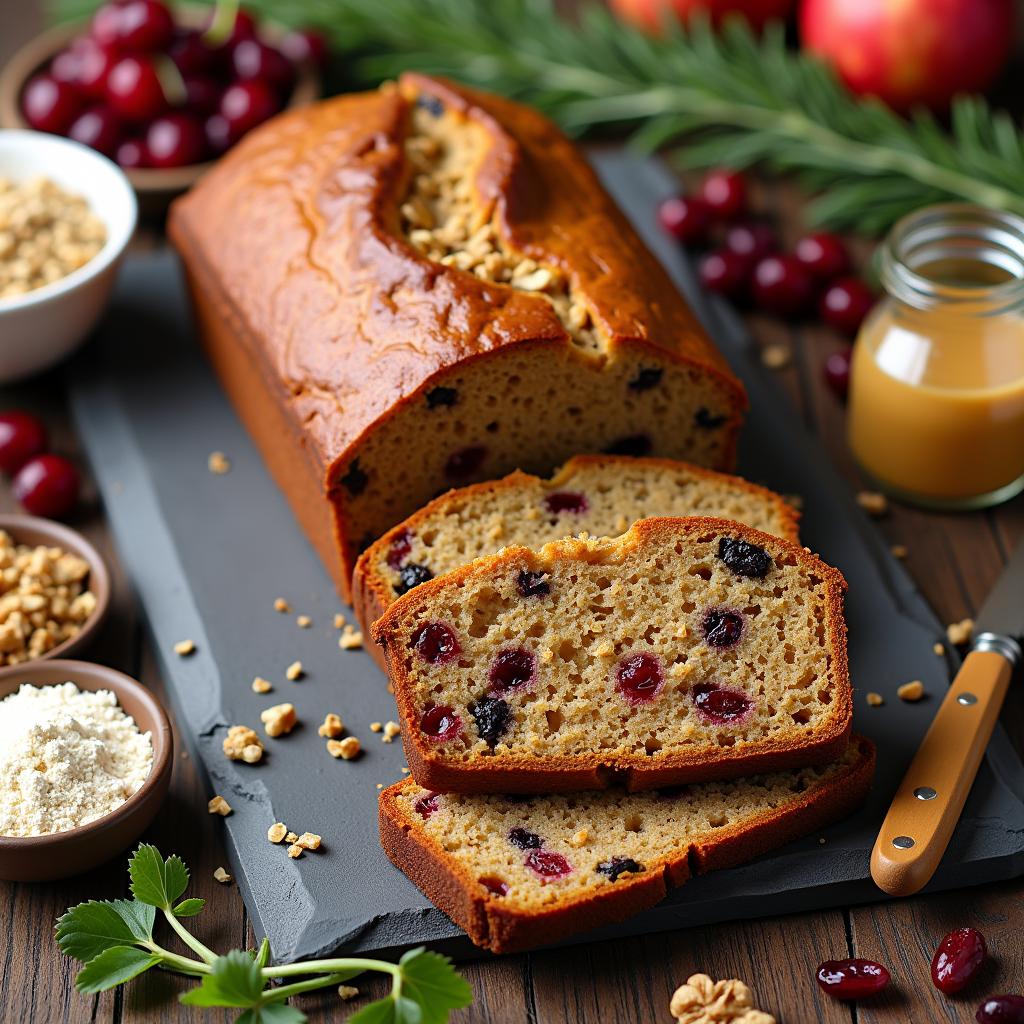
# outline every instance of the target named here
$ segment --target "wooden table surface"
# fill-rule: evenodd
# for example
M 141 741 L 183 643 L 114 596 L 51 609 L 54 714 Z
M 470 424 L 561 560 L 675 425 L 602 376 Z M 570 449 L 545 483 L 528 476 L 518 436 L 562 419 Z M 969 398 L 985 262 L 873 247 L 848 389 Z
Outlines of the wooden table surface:
M 1024 879 L 947 893 L 790 916 L 751 920 L 539 953 L 488 959 L 462 965 L 476 995 L 472 1008 L 454 1015 L 459 1024 L 548 1024 L 669 1022 L 668 1003 L 675 987 L 696 971 L 745 980 L 755 991 L 758 1004 L 785 1024 L 857 1022 L 879 1024 L 973 1021 L 976 1006 L 987 993 L 1024 991 Z M 59 953 L 52 939 L 53 920 L 68 906 L 87 899 L 127 896 L 125 862 L 121 859 L 88 875 L 56 884 L 0 884 L 0 1022 L 219 1022 L 234 1019 L 229 1012 L 192 1010 L 177 1003 L 184 981 L 154 972 L 112 994 L 83 998 L 73 988 L 74 965 Z M 897 506 L 877 525 L 890 543 L 906 545 L 908 569 L 944 623 L 974 614 L 1024 530 L 1023 496 L 995 511 L 946 516 Z M 193 869 L 192 894 L 208 898 L 208 909 L 195 925 L 203 941 L 217 950 L 254 942 L 238 889 L 214 882 L 213 870 L 224 862 L 217 819 L 205 813 L 208 795 L 190 759 L 178 756 L 169 801 L 145 839 L 182 856 Z M 808 431 L 817 435 L 853 488 L 862 486 L 843 441 L 844 409 L 820 383 L 823 360 L 842 343 L 825 329 L 793 328 L 751 315 L 748 326 L 758 345 L 785 344 L 793 350 L 793 363 L 779 374 L 779 383 L 798 406 Z M 111 619 L 90 657 L 136 676 L 160 695 L 164 685 L 92 486 L 73 524 L 84 531 L 107 557 L 116 577 Z M 992 960 L 962 998 L 944 998 L 929 983 L 929 960 L 943 934 L 967 923 L 984 931 Z M 894 982 L 883 998 L 853 1006 L 831 1001 L 814 984 L 815 966 L 823 959 L 849 956 L 875 958 L 890 967 Z M 32 408 L 43 414 L 56 437 L 55 448 L 83 463 L 67 416 L 60 373 L 0 393 L 0 408 Z M 801 232 L 800 197 L 787 186 L 764 184 L 758 187 L 757 204 L 793 237 Z M 0 61 L 39 26 L 38 8 L 0 0 Z M 332 992 L 304 997 L 299 1004 L 312 1021 L 340 1020 L 364 999 L 344 1005 Z M 1014 687 L 1002 717 L 1019 750 L 1024 750 L 1024 689 Z M 367 996 L 383 994 L 383 981 L 355 981 Z M 8 491 L 2 490 L 0 510 L 15 508 Z

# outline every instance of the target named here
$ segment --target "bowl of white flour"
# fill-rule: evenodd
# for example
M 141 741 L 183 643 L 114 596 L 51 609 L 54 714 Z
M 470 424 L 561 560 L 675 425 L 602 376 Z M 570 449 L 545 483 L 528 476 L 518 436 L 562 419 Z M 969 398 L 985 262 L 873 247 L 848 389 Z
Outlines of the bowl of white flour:
M 49 880 L 83 872 L 126 850 L 151 823 L 166 795 L 170 780 L 173 742 L 167 716 L 154 696 L 134 679 L 107 667 L 84 662 L 54 659 L 0 670 L 0 878 L 20 881 Z

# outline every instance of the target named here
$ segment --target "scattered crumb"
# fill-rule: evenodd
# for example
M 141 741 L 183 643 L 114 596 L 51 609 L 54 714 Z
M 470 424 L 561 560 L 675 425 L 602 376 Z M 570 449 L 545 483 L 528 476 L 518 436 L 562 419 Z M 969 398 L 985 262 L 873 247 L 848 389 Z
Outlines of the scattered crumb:
M 888 501 L 884 495 L 879 492 L 865 491 L 860 491 L 856 496 L 857 503 L 861 509 L 870 515 L 876 517 L 884 516 L 889 510 Z
M 404 774 L 409 774 L 411 773 L 411 769 L 407 766 L 403 766 L 400 771 Z
M 936 642 L 933 646 L 933 653 L 938 656 L 942 657 L 945 653 L 945 646 L 940 642 Z
M 920 680 L 914 680 L 900 686 L 897 690 L 897 694 L 900 699 L 909 702 L 915 702 L 921 700 L 925 695 L 925 690 L 923 684 Z
M 350 736 L 342 740 L 330 739 L 327 743 L 327 751 L 333 757 L 348 760 L 353 759 L 359 755 L 361 751 L 361 746 L 359 741 L 356 737 Z
M 401 730 L 397 722 L 393 721 L 388 721 L 383 728 L 383 733 L 382 742 L 389 743 L 393 742 L 394 737 L 400 734 Z
M 892 555 L 898 559 L 905 559 L 908 554 L 908 550 L 906 546 L 901 544 L 893 544 L 890 549 Z
M 383 784 L 379 783 L 375 785 L 378 790 L 382 790 L 383 788 Z
M 818 841 L 819 845 L 825 845 L 826 843 L 826 838 L 824 837 L 819 837 Z
M 273 688 L 272 684 L 267 680 L 256 675 L 251 685 L 253 692 L 260 694 L 265 694 L 271 692 Z
M 232 808 L 224 798 L 218 794 L 208 801 L 208 812 L 211 814 L 218 814 L 225 817 L 232 813 Z
M 208 457 L 208 469 L 212 474 L 223 475 L 229 472 L 231 468 L 231 463 L 228 457 L 222 451 L 212 451 Z
M 792 360 L 792 351 L 788 346 L 781 344 L 770 344 L 761 351 L 761 363 L 767 368 L 773 370 L 779 370 L 784 368 L 790 364 Z
M 957 622 L 949 624 L 946 629 L 947 638 L 950 644 L 954 646 L 960 646 L 965 644 L 970 640 L 974 627 L 974 619 L 966 618 Z
M 250 764 L 255 764 L 261 760 L 264 752 L 262 741 L 256 732 L 247 726 L 237 725 L 229 728 L 227 735 L 223 742 L 223 749 L 226 756 L 231 760 L 240 760 Z
M 346 625 L 338 642 L 339 646 L 342 650 L 348 650 L 361 649 L 363 645 L 363 634 L 359 631 L 355 630 L 352 626 Z
M 268 736 L 274 738 L 291 732 L 297 722 L 297 715 L 294 705 L 290 703 L 282 703 L 265 709 L 260 716 Z
M 273 844 L 280 844 L 285 838 L 288 831 L 286 825 L 282 822 L 276 822 L 268 828 L 267 836 L 269 841 Z
M 219 866 L 213 871 L 213 876 L 216 881 L 222 884 L 227 884 L 231 883 L 233 879 L 231 874 L 226 871 L 223 867 Z
M 296 620 L 297 625 L 301 628 L 310 628 L 312 625 L 312 619 L 307 615 L 299 615 Z
M 185 639 L 174 644 L 174 652 L 180 656 L 185 657 L 194 653 L 196 649 L 195 642 L 189 639 Z
M 278 597 L 274 602 L 274 610 L 280 613 L 290 613 L 290 605 L 284 598 Z
M 585 846 L 589 840 L 589 832 L 585 829 L 581 829 L 572 836 L 569 841 L 571 846 L 578 848 Z
M 805 503 L 804 498 L 801 494 L 794 493 L 783 495 L 783 500 L 795 510 L 800 511 L 804 508 Z
M 346 621 L 346 616 L 340 613 L 335 613 L 333 621 L 335 629 L 341 629 L 345 625 Z
M 876 692 L 868 692 L 866 695 L 866 700 L 869 705 L 875 707 L 884 705 L 884 698 Z
M 320 835 L 308 832 L 305 832 L 295 840 L 295 844 L 303 849 L 310 851 L 315 851 L 319 849 L 321 845 L 322 839 Z
M 288 666 L 285 673 L 287 680 L 296 681 L 304 676 L 304 670 L 301 661 L 296 661 Z
M 298 838 L 298 834 L 292 831 L 288 831 L 285 837 L 285 841 L 291 844 L 296 842 Z
M 342 984 L 344 985 L 339 985 L 338 992 L 339 997 L 344 1000 L 348 1000 L 357 997 L 359 994 L 359 989 L 356 987 Z
M 296 859 L 302 856 L 303 848 L 294 843 L 292 845 L 288 846 L 287 851 L 288 856 L 293 859 Z
M 318 730 L 318 734 L 323 737 L 335 739 L 341 736 L 344 730 L 344 725 L 342 719 L 336 713 L 327 713 L 323 721 Z
M 383 727 L 382 723 L 378 721 L 370 722 L 370 728 L 372 732 L 378 733 L 382 731 Z

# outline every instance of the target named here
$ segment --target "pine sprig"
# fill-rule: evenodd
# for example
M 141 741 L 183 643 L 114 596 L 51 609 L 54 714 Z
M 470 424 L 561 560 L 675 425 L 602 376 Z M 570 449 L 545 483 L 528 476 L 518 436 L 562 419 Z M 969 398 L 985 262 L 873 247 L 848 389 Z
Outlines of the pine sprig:
M 274 0 L 247 0 L 247 4 L 273 18 L 322 27 L 346 58 L 346 70 L 356 84 L 372 84 L 410 69 L 445 75 L 535 104 L 576 135 L 605 124 L 632 129 L 634 145 L 645 151 L 676 143 L 675 159 L 686 167 L 761 165 L 797 176 L 818 195 L 808 214 L 815 222 L 877 234 L 906 212 L 933 201 L 958 200 L 1024 213 L 1024 135 L 1007 113 L 991 109 L 981 97 L 962 98 L 956 103 L 948 131 L 927 111 L 905 121 L 879 102 L 856 98 L 818 61 L 788 49 L 778 24 L 757 38 L 738 20 L 716 33 L 700 22 L 685 30 L 674 24 L 656 38 L 620 22 L 605 7 L 590 0 L 573 23 L 559 16 L 550 0 L 294 0 L 285 6 Z M 79 13 L 92 0 L 59 0 L 66 13 Z

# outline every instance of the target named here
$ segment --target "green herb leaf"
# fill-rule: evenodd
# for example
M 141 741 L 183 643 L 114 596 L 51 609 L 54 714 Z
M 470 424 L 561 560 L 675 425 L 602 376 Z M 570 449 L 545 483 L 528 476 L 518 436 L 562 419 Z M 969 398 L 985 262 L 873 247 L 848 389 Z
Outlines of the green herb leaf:
M 176 905 L 173 909 L 174 915 L 179 918 L 195 916 L 201 912 L 205 906 L 206 900 L 201 898 L 189 898 Z
M 422 1024 L 445 1024 L 451 1010 L 471 1005 L 473 996 L 472 989 L 466 981 L 456 973 L 449 959 L 439 954 L 420 948 L 405 953 L 399 963 L 402 974 L 402 994 L 413 1000 L 422 1008 Z
M 199 987 L 182 995 L 179 1000 L 184 1004 L 200 1006 L 218 1006 L 248 1008 L 254 1007 L 259 1001 L 265 985 L 260 969 L 247 952 L 236 950 L 216 959 L 211 965 L 211 972 L 204 976 Z
M 90 961 L 76 976 L 75 985 L 80 993 L 92 994 L 108 990 L 137 976 L 161 962 L 161 957 L 157 954 L 146 952 L 132 946 L 121 945 L 108 948 Z
M 424 1024 L 423 1010 L 417 1002 L 404 996 L 395 997 L 389 996 L 370 1004 L 348 1019 L 348 1024 Z
M 304 1024 L 307 1020 L 306 1015 L 296 1008 L 280 1003 L 273 1003 L 251 1009 L 246 1011 L 237 1018 L 235 1024 Z
M 156 847 L 148 844 L 141 844 L 129 861 L 129 870 L 131 881 L 131 890 L 136 899 L 161 909 L 170 910 L 186 889 L 189 879 L 189 871 L 181 859 L 174 854 L 164 860 Z
M 56 927 L 56 939 L 61 950 L 68 955 L 87 963 L 109 949 L 151 940 L 155 914 L 154 908 L 136 901 L 117 900 L 105 902 L 91 901 L 74 906 L 58 919 Z

